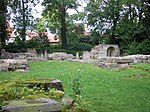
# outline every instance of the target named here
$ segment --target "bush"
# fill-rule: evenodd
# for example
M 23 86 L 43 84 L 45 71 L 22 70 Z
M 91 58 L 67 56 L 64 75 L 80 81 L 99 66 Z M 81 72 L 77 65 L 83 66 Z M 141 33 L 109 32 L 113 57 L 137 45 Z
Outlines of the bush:
M 136 48 L 137 53 L 140 54 L 148 54 L 146 55 L 150 54 L 150 40 L 149 39 L 145 39 L 142 43 L 138 44 L 138 46 Z
M 134 43 L 128 44 L 130 45 L 125 47 L 127 48 L 125 48 L 126 50 L 124 50 L 122 49 L 124 53 L 124 54 L 128 55 L 137 54 L 150 54 L 150 48 L 149 50 L 150 46 L 150 40 L 149 39 L 145 39 L 142 43 L 138 43 L 132 42 Z
M 25 52 L 27 48 L 26 44 L 22 43 L 9 43 L 9 44 L 4 46 L 4 48 L 7 52 L 16 53 Z
M 27 41 L 27 43 L 26 43 L 28 48 L 36 48 L 38 45 L 38 40 L 33 38 L 33 39 Z
M 126 51 L 125 49 L 124 54 L 128 55 L 137 54 L 136 48 L 138 45 L 138 43 L 132 42 L 132 43 L 128 45 L 130 46 L 127 46 Z
M 94 47 L 92 45 L 84 43 L 75 43 L 71 45 L 69 45 L 69 49 L 76 51 L 89 51 Z

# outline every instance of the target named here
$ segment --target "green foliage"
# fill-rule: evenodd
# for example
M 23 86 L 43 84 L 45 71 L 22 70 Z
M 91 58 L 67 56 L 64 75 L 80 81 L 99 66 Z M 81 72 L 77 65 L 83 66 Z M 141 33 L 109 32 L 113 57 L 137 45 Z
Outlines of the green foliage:
M 26 44 L 22 43 L 9 43 L 9 44 L 4 46 L 4 48 L 7 52 L 18 53 L 25 52 L 27 47 Z
M 12 21 L 15 25 L 15 30 L 16 28 L 17 32 L 19 35 L 22 41 L 25 42 L 26 38 L 26 33 L 27 29 L 33 29 L 33 26 L 32 28 L 34 18 L 32 13 L 34 12 L 33 9 L 34 11 L 33 7 L 37 6 L 35 5 L 40 1 L 38 0 L 11 0 L 13 1 L 9 1 L 8 8 L 9 6 L 9 13 L 11 13 L 15 15 L 11 16 Z
M 7 5 L 7 1 L 6 0 L 4 1 L 0 1 L 0 49 L 5 45 L 6 35 L 7 31 L 6 30 L 6 19 Z
M 47 22 L 49 26 L 50 26 L 52 30 L 55 29 L 59 32 L 60 32 L 61 36 L 60 35 L 62 44 L 62 49 L 66 49 L 67 47 L 67 39 L 66 35 L 67 31 L 67 26 L 66 21 L 67 9 L 76 9 L 78 5 L 76 2 L 78 1 L 74 0 L 58 0 L 52 1 L 54 0 L 48 1 L 50 0 L 44 0 L 43 2 L 43 6 L 45 6 L 45 8 L 43 12 L 44 17 L 47 19 Z
M 90 102 L 86 99 L 81 96 L 82 95 L 77 95 L 76 98 L 74 106 L 75 104 L 75 110 L 79 112 L 90 112 L 90 108 L 92 107 L 91 102 Z
M 50 48 L 50 43 L 47 36 L 46 35 L 41 33 L 42 34 L 38 34 L 40 35 L 36 38 L 30 39 L 32 40 L 27 41 L 27 47 L 30 48 L 34 48 L 39 52 L 48 51 Z
M 70 45 L 69 44 L 69 49 L 77 51 L 89 51 L 94 47 L 92 45 L 84 43 L 74 43 Z
M 75 76 L 73 80 L 72 78 L 72 82 L 71 82 L 74 96 L 75 98 L 79 95 L 81 95 L 81 87 L 80 83 L 81 79 L 80 81 L 81 77 L 82 76 L 77 75 L 79 76 Z
M 4 105 L 4 104 L 8 102 L 6 101 L 21 99 L 29 99 L 42 98 L 40 97 L 45 98 L 49 98 L 58 99 L 62 98 L 62 97 L 64 93 L 59 91 L 57 91 L 54 89 L 49 89 L 45 91 L 43 87 L 38 87 L 34 86 L 33 88 L 28 87 L 28 84 L 22 83 L 21 84 L 21 80 L 22 82 L 24 81 L 20 79 L 19 81 L 16 80 L 0 82 L 1 86 L 0 84 L 0 107 Z
M 143 48 L 138 48 L 141 47 L 143 46 L 138 44 L 140 44 L 142 42 L 148 39 L 149 39 L 150 35 L 149 31 L 150 27 L 148 26 L 150 26 L 148 21 L 150 17 L 150 8 L 149 4 L 150 4 L 148 1 L 142 1 L 144 0 L 139 1 L 133 0 L 127 1 L 129 0 L 109 0 L 105 1 L 99 0 L 92 0 L 90 1 L 89 1 L 85 11 L 87 16 L 87 20 L 89 25 L 92 26 L 92 30 L 96 31 L 97 32 L 101 34 L 99 35 L 104 35 L 108 36 L 102 40 L 100 38 L 100 43 L 108 43 L 119 44 L 120 47 L 121 45 L 121 53 L 125 54 L 130 53 L 128 54 L 140 53 L 139 50 L 137 49 L 142 49 Z M 136 43 L 139 45 L 140 46 L 136 49 L 134 51 L 134 48 L 132 48 L 137 46 L 131 44 Z M 144 52 L 142 51 L 141 53 L 144 53 L 145 51 Z M 127 48 L 127 50 L 124 49 Z M 149 43 L 144 43 L 147 44 Z M 144 45 L 147 46 L 149 45 Z
M 67 34 L 67 38 L 68 44 L 77 43 L 78 41 L 78 35 L 76 33 L 72 32 L 68 32 Z
M 150 46 L 150 40 L 149 39 L 145 39 L 143 42 L 139 43 L 136 47 L 137 54 L 148 54 L 146 55 L 150 54 L 150 48 L 149 50 Z
M 32 40 L 29 40 L 26 42 L 27 48 L 37 48 L 38 44 L 39 44 L 38 39 L 34 38 L 30 39 Z

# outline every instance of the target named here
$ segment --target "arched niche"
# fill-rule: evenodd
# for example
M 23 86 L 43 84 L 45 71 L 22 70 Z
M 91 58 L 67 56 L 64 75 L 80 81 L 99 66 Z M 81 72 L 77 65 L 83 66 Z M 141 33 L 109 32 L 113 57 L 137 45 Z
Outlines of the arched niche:
M 108 57 L 112 57 L 115 56 L 116 51 L 114 47 L 109 47 L 107 50 L 107 55 Z

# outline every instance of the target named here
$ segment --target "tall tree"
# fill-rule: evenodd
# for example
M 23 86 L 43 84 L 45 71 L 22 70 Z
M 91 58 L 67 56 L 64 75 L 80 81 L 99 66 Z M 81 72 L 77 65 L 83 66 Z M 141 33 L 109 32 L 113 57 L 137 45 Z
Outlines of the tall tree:
M 135 51 L 137 46 L 137 49 L 140 49 L 141 45 L 146 50 L 148 41 L 150 41 L 150 32 L 149 34 L 150 26 L 150 1 L 148 0 L 90 0 L 86 8 L 86 11 L 88 23 L 95 31 L 102 33 L 102 32 L 106 34 L 109 38 L 108 37 L 109 41 L 107 40 L 110 43 L 116 43 L 122 46 L 121 50 L 126 52 L 128 49 L 130 52 L 130 48 L 133 50 L 129 53 L 140 53 L 139 50 Z M 149 50 L 148 52 L 147 52 L 143 52 L 148 54 Z
M 7 6 L 6 2 L 8 1 L 5 0 L 0 0 L 0 33 L 1 45 L 2 49 L 5 44 L 6 34 L 6 18 Z
M 30 28 L 33 21 L 34 20 L 33 15 L 33 9 L 35 6 L 39 1 L 40 0 L 12 0 L 9 5 L 11 9 L 13 23 L 15 24 L 15 28 L 16 28 L 18 32 L 20 37 L 21 37 L 23 43 L 24 41 L 25 43 L 26 37 L 26 33 L 27 29 L 29 29 Z
M 76 0 L 44 0 L 43 4 L 45 7 L 45 9 L 43 15 L 47 15 L 48 14 L 50 18 L 54 20 L 53 22 L 56 23 L 56 22 L 60 23 L 61 29 L 60 27 L 61 34 L 62 48 L 65 49 L 67 48 L 67 41 L 66 34 L 67 30 L 66 25 L 66 16 L 67 10 L 70 8 L 72 8 L 76 9 L 78 5 L 76 2 Z
M 103 33 L 107 31 L 111 32 L 108 34 L 111 36 L 110 41 L 112 43 L 116 43 L 115 34 L 116 28 L 119 21 L 121 8 L 121 4 L 120 0 L 91 0 L 88 4 L 86 8 L 87 17 L 88 21 L 88 24 L 92 27 L 98 32 Z

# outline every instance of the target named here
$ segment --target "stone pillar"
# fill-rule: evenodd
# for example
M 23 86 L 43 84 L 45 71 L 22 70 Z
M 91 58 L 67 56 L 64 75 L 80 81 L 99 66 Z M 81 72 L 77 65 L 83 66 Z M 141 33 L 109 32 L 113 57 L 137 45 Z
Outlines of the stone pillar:
M 47 50 L 45 50 L 44 53 L 44 59 L 47 59 L 48 55 L 47 57 Z
M 80 59 L 79 52 L 77 52 L 76 55 L 76 59 Z
M 40 56 L 42 60 L 43 58 L 44 60 L 44 54 L 41 52 Z
M 3 58 L 4 57 L 6 52 L 5 49 L 1 49 L 1 53 L 0 56 Z

